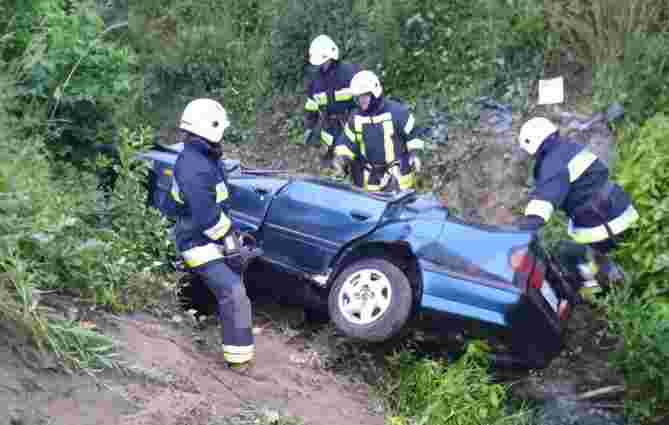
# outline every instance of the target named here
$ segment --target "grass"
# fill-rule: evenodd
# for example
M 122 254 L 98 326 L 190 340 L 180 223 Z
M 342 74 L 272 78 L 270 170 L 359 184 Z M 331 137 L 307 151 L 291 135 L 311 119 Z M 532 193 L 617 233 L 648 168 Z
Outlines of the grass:
M 55 354 L 64 370 L 70 372 L 82 370 L 90 373 L 102 369 L 115 367 L 114 345 L 111 339 L 94 331 L 81 327 L 77 321 L 47 319 L 43 309 L 39 302 L 39 293 L 34 285 L 34 275 L 25 267 L 26 263 L 15 257 L 2 258 L 2 269 L 13 271 L 3 273 L 0 277 L 0 320 L 14 328 L 19 335 L 25 336 L 38 350 L 51 352 Z

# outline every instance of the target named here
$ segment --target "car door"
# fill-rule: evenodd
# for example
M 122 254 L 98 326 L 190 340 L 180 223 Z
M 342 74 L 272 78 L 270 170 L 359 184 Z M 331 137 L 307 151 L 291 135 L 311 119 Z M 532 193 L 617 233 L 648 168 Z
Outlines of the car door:
M 230 204 L 230 215 L 233 222 L 239 226 L 240 230 L 254 233 L 259 229 L 271 202 L 273 198 L 280 189 L 288 183 L 288 179 L 270 176 L 254 176 L 243 175 L 228 178 L 228 185 Z
M 343 245 L 370 232 L 377 224 L 386 209 L 386 201 L 373 198 L 361 191 L 352 190 L 348 185 L 328 184 L 318 180 L 298 180 L 291 183 L 274 198 L 262 229 L 263 248 L 266 256 L 285 265 L 307 272 L 316 273 L 325 272 L 332 259 Z

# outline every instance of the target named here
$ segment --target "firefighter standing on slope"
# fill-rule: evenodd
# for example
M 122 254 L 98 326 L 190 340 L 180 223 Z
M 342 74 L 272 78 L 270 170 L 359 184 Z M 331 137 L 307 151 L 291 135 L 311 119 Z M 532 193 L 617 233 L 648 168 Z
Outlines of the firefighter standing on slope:
M 639 217 L 629 197 L 620 186 L 610 181 L 608 167 L 583 145 L 566 140 L 560 135 L 557 127 L 547 118 L 537 117 L 529 120 L 521 127 L 519 142 L 522 149 L 535 157 L 534 176 L 535 184 L 523 217 L 516 222 L 522 229 L 536 230 L 548 222 L 555 209 L 562 209 L 570 219 L 568 233 L 576 242 L 587 246 L 590 258 L 588 275 L 597 279 L 590 279 L 580 291 L 586 299 L 606 286 L 624 280 L 624 274 L 608 256 L 625 232 Z
M 305 131 L 304 140 L 307 145 L 325 146 L 327 150 L 325 157 L 331 159 L 333 155 L 334 143 L 341 133 L 350 112 L 355 107 L 350 90 L 351 79 L 361 69 L 358 65 L 340 62 L 338 45 L 327 35 L 318 35 L 311 43 L 309 49 L 309 64 L 319 67 L 318 76 L 308 84 L 305 108 Z M 351 173 L 354 184 L 360 183 L 362 177 L 360 163 L 351 163 Z
M 405 105 L 397 101 L 384 98 L 381 82 L 372 71 L 364 70 L 354 76 L 351 83 L 351 91 L 359 107 L 349 119 L 342 134 L 336 141 L 335 156 L 335 167 L 341 174 L 346 165 L 352 161 L 362 161 L 365 168 L 362 183 L 357 185 L 369 191 L 400 190 L 412 189 L 415 185 L 415 172 L 420 171 L 421 165 L 420 153 L 424 151 L 424 142 L 419 136 L 413 115 Z M 395 177 L 397 187 L 388 186 L 388 176 Z
M 183 151 L 179 154 L 175 166 L 171 194 L 179 207 L 177 223 L 175 229 L 177 248 L 191 271 L 202 277 L 212 292 L 216 295 L 220 320 L 222 325 L 224 358 L 228 365 L 241 371 L 246 369 L 254 355 L 254 341 L 252 333 L 251 304 L 239 275 L 231 270 L 225 262 L 224 256 L 240 253 L 239 237 L 228 215 L 226 176 L 221 158 L 223 133 L 230 123 L 222 105 L 212 99 L 196 99 L 189 103 L 183 112 L 179 128 L 185 133 L 186 138 Z

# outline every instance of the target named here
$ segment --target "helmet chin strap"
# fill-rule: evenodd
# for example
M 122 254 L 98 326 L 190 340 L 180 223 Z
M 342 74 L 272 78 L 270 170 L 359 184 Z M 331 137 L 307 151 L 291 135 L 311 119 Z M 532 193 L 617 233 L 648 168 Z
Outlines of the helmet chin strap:
M 383 94 L 378 97 L 372 95 L 368 109 L 368 111 L 373 112 L 377 111 L 381 105 L 383 101 Z
M 222 157 L 223 153 L 223 149 L 222 142 L 217 143 L 213 143 L 208 141 L 207 144 L 209 148 L 209 152 L 211 156 L 215 159 L 219 159 Z

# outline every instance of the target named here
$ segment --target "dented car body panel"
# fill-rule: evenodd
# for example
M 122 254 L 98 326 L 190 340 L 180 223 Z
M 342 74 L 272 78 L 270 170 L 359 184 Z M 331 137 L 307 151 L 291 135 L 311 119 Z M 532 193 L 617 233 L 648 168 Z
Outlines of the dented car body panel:
M 560 300 L 568 297 L 563 282 L 550 273 L 541 290 L 530 287 L 525 276 L 516 272 L 511 265 L 511 256 L 515 249 L 542 250 L 535 234 L 514 229 L 469 224 L 451 216 L 448 209 L 436 200 L 410 192 L 395 194 L 370 194 L 345 184 L 310 176 L 294 176 L 271 172 L 248 172 L 236 161 L 224 161 L 228 172 L 231 218 L 241 230 L 253 234 L 263 252 L 262 259 L 303 277 L 322 288 L 327 288 L 342 268 L 353 257 L 365 254 L 370 246 L 382 253 L 391 248 L 406 253 L 406 259 L 414 263 L 413 286 L 415 290 L 415 311 L 457 317 L 493 326 L 501 331 L 509 331 L 515 349 L 548 361 L 560 351 L 565 318 L 559 318 L 551 296 Z M 161 209 L 160 201 L 169 189 L 167 182 L 179 149 L 162 148 L 143 153 L 140 158 L 150 161 L 151 177 L 157 181 L 150 184 L 149 204 Z M 557 265 L 548 263 L 551 270 Z

